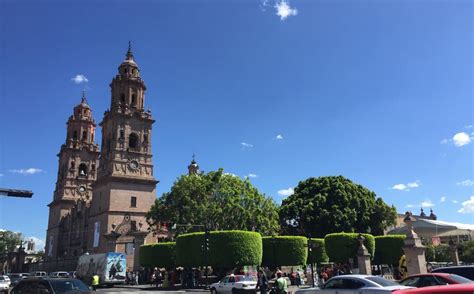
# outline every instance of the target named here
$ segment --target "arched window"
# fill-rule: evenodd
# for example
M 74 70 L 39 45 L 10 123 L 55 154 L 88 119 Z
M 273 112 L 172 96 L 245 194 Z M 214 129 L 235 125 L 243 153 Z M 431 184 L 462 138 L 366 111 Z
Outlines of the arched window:
M 91 169 L 93 171 L 95 171 L 95 164 L 92 164 Z
M 122 128 L 120 131 L 120 138 L 124 138 L 125 136 L 125 132 Z
M 83 141 L 87 139 L 87 131 L 83 131 L 82 135 L 82 139 Z
M 73 161 L 71 161 L 71 169 L 74 169 L 75 167 L 75 162 Z
M 129 137 L 129 147 L 132 148 L 137 148 L 138 146 L 138 135 L 134 133 L 131 133 Z
M 132 105 L 135 105 L 136 103 L 136 95 L 134 94 L 132 94 Z
M 78 136 L 77 131 L 74 131 L 73 134 L 73 139 L 76 140 L 77 140 L 77 134 Z
M 146 134 L 144 134 L 144 143 L 148 143 L 148 135 Z
M 85 163 L 81 163 L 79 166 L 79 176 L 86 176 L 88 175 L 88 171 L 87 166 Z
M 125 94 L 122 93 L 121 96 L 121 103 L 124 104 L 125 104 Z

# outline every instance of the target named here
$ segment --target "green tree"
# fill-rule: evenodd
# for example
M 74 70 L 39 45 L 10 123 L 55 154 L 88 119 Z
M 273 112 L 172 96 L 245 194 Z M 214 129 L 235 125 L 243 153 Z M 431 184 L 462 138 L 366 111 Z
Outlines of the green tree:
M 425 254 L 426 258 L 427 263 L 428 262 L 448 262 L 452 261 L 449 245 L 441 244 L 437 246 L 429 245 L 426 246 Z
M 0 231 L 0 259 L 3 260 L 5 259 L 8 253 L 14 251 L 15 249 L 20 243 L 22 237 L 21 233 L 18 233 L 10 231 Z
M 462 243 L 461 248 L 460 260 L 467 263 L 473 263 L 474 261 L 474 241 L 467 241 Z
M 382 199 L 376 197 L 375 193 L 362 186 L 357 184 L 342 176 L 327 176 L 329 177 L 309 178 L 299 183 L 295 190 L 294 194 L 283 200 L 280 210 L 280 221 L 282 230 L 285 234 L 306 236 L 310 234 L 314 237 L 323 237 L 329 233 L 342 232 L 373 232 L 380 235 L 387 226 L 395 224 L 396 216 L 396 209 L 384 203 Z
M 189 227 L 179 228 L 178 233 L 191 232 L 195 230 L 191 225 L 208 225 L 211 230 L 254 230 L 265 235 L 270 235 L 279 232 L 278 207 L 272 199 L 259 192 L 251 183 L 249 179 L 242 180 L 241 178 L 225 173 L 221 169 L 204 174 L 196 175 L 183 175 L 173 185 L 170 192 L 165 193 L 156 201 L 147 215 L 147 221 L 154 228 L 160 223 L 189 224 Z

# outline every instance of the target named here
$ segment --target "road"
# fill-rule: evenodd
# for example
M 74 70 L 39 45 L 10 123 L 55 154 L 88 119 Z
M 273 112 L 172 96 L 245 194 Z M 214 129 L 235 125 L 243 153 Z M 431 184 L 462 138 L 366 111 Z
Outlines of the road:
M 164 294 L 171 294 L 178 293 L 183 294 L 187 293 L 192 294 L 209 294 L 210 292 L 205 290 L 193 289 L 185 290 L 187 289 L 179 290 L 171 290 L 155 289 L 151 287 L 142 286 L 140 287 L 119 287 L 99 289 L 98 288 L 97 292 L 104 293 L 139 293 L 146 294 L 150 293 L 157 294 L 157 293 Z

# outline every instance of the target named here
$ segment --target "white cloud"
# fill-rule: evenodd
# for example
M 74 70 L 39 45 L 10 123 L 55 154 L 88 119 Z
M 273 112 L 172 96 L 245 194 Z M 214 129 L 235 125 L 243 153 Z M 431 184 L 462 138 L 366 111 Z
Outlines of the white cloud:
M 454 204 L 458 204 L 460 202 L 457 200 L 452 200 L 453 205 Z
M 5 175 L 1 173 L 0 172 L 0 177 L 3 177 Z
M 469 129 L 473 128 L 473 125 L 468 125 L 464 126 L 464 128 Z
M 44 251 L 45 244 L 44 240 L 41 239 L 34 236 L 32 236 L 25 239 L 28 240 L 32 240 L 35 244 L 35 251 Z
M 468 134 L 464 132 L 460 132 L 460 133 L 455 134 L 452 139 L 455 145 L 455 146 L 460 147 L 469 144 L 472 140 L 472 138 Z
M 407 208 L 412 208 L 416 206 L 412 204 L 411 204 L 406 205 Z
M 235 177 L 240 177 L 238 175 L 231 173 L 224 173 L 224 175 L 227 175 Z
M 442 196 L 440 199 L 441 204 L 442 203 L 446 201 L 446 196 Z
M 410 191 L 410 189 L 417 188 L 420 186 L 420 181 L 416 180 L 418 181 L 408 183 L 406 184 L 396 184 L 391 187 L 391 189 L 395 190 L 404 191 Z
M 258 175 L 253 173 L 250 173 L 246 176 L 249 178 L 257 178 L 258 176 Z
M 71 78 L 71 82 L 72 81 L 77 84 L 86 83 L 88 82 L 88 80 L 84 75 L 80 74 L 76 75 L 75 77 Z
M 247 149 L 249 149 L 253 147 L 253 145 L 249 143 L 243 142 L 241 142 L 241 144 L 242 148 Z
M 439 143 L 444 144 L 446 144 L 450 141 L 448 139 L 444 139 Z
M 464 201 L 462 204 L 462 208 L 457 211 L 460 213 L 474 213 L 474 195 L 472 196 L 471 196 L 469 200 Z
M 285 0 L 281 0 L 276 2 L 275 6 L 274 6 L 277 12 L 276 14 L 279 16 L 282 21 L 289 17 L 290 16 L 295 16 L 298 14 L 298 10 L 295 8 L 291 8 L 289 4 L 290 3 Z
M 276 137 L 277 140 L 282 140 L 283 138 L 284 137 L 280 134 L 279 133 Z
M 293 194 L 294 194 L 294 189 L 290 187 L 291 188 L 279 190 L 278 193 L 281 196 L 289 196 Z
M 15 173 L 21 174 L 24 175 L 31 175 L 43 172 L 44 171 L 38 168 L 29 168 L 27 169 L 16 169 L 10 170 L 10 172 Z
M 469 179 L 465 179 L 467 180 L 464 180 L 460 182 L 456 183 L 456 185 L 460 186 L 464 186 L 468 187 L 470 186 L 474 186 L 474 181 Z
M 419 205 L 423 208 L 433 207 L 435 206 L 434 203 L 433 204 L 431 200 L 426 200 L 424 201 Z

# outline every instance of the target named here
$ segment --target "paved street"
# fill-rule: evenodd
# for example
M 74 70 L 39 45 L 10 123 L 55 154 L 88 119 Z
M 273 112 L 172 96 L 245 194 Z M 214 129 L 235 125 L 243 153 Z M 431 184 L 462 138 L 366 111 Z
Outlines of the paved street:
M 98 289 L 97 292 L 106 293 L 136 293 L 134 292 L 143 293 L 151 293 L 158 294 L 156 293 L 170 294 L 177 293 L 204 294 L 208 294 L 211 292 L 199 289 L 192 289 L 172 290 L 168 290 L 158 289 L 151 287 L 144 286 L 134 287 L 126 287 L 122 287 L 106 288 L 102 289 Z

